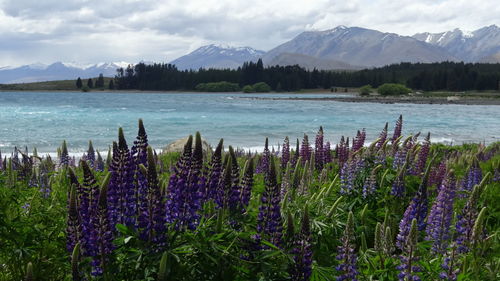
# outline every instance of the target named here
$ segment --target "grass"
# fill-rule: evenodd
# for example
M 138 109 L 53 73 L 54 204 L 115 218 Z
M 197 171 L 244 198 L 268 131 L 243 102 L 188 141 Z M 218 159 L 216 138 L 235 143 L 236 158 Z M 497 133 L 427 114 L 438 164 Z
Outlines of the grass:
M 81 90 L 76 87 L 76 79 L 74 80 L 63 80 L 51 81 L 39 82 L 27 83 L 5 84 L 0 84 L 0 91 L 62 91 L 77 91 Z M 105 77 L 104 80 L 105 87 L 102 89 L 106 90 L 110 80 L 114 78 Z M 82 84 L 86 85 L 88 79 L 82 79 Z M 93 78 L 92 77 L 94 84 L 97 79 L 97 77 Z M 94 88 L 90 90 L 101 90 Z

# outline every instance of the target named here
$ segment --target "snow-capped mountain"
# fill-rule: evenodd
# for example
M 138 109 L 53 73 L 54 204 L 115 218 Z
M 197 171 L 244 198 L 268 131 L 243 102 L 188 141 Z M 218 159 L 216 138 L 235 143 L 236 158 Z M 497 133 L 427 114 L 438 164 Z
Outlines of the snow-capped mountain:
M 288 53 L 310 56 L 319 59 L 333 60 L 343 62 L 348 64 L 368 67 L 375 66 L 381 66 L 394 63 L 405 62 L 433 62 L 447 60 L 455 60 L 455 58 L 443 49 L 439 47 L 431 45 L 408 36 L 402 36 L 392 33 L 384 33 L 379 31 L 356 27 L 339 26 L 333 29 L 324 31 L 308 31 L 300 34 L 291 40 L 267 52 L 263 59 L 265 64 L 272 61 L 281 54 Z
M 121 67 L 127 67 L 129 64 L 125 62 L 109 63 L 102 63 L 90 65 L 83 65 L 75 63 L 69 63 L 57 62 L 49 65 L 38 63 L 16 67 L 0 67 L 0 83 L 6 84 L 15 83 L 24 83 L 57 80 L 64 80 L 75 79 L 78 77 L 85 78 L 96 77 L 101 73 L 105 76 L 112 77 L 116 74 L 116 70 Z
M 420 33 L 413 36 L 416 39 L 432 45 L 441 47 L 460 60 L 467 62 L 499 62 L 495 59 L 500 55 L 500 28 L 494 24 L 471 32 L 468 32 L 457 29 L 450 31 L 438 33 Z
M 216 68 L 220 69 L 227 68 L 236 68 L 240 66 L 245 62 L 252 61 L 256 61 L 263 56 L 265 52 L 254 49 L 250 47 L 233 47 L 225 45 L 218 45 L 212 44 L 210 45 L 203 46 L 188 54 L 171 61 L 170 63 L 174 64 L 180 69 L 192 69 L 196 70 L 200 68 Z

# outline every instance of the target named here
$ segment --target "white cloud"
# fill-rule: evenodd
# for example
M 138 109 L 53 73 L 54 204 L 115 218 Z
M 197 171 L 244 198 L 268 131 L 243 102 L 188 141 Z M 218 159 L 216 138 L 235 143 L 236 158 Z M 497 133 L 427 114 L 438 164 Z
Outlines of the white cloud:
M 0 65 L 16 65 L 38 61 L 48 63 L 56 61 L 77 61 L 91 63 L 102 61 L 124 60 L 135 62 L 140 60 L 157 61 L 169 61 L 206 43 L 224 43 L 267 50 L 292 38 L 304 30 L 321 30 L 333 28 L 338 25 L 357 26 L 408 35 L 423 31 L 438 32 L 457 28 L 472 30 L 491 24 L 500 25 L 500 6 L 493 0 L 476 1 L 454 0 L 412 0 L 354 0 L 350 1 L 332 0 L 303 0 L 299 1 L 271 0 L 240 1 L 232 0 L 167 0 L 163 1 L 143 0 L 0 0 Z

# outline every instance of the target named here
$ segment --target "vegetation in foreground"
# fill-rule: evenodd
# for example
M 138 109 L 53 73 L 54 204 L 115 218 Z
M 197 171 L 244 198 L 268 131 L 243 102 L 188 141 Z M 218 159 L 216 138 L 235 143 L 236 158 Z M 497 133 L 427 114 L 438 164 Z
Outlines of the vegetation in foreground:
M 498 280 L 500 276 L 499 233 L 500 144 L 451 146 L 431 145 L 429 135 L 419 142 L 419 135 L 401 137 L 403 122 L 399 117 L 391 137 L 386 124 L 377 140 L 366 147 L 364 129 L 351 139 L 342 137 L 333 150 L 324 139 L 321 127 L 312 146 L 307 136 L 292 149 L 287 137 L 278 152 L 266 145 L 263 154 L 252 154 L 229 147 L 224 151 L 222 139 L 214 152 L 202 151 L 200 134 L 188 139 L 182 153 L 156 154 L 148 144 L 147 134 L 140 120 L 138 137 L 129 148 L 121 130 L 107 157 L 94 150 L 92 143 L 78 165 L 68 156 L 67 145 L 63 143 L 57 160 L 17 150 L 0 162 L 0 280 L 158 280 Z

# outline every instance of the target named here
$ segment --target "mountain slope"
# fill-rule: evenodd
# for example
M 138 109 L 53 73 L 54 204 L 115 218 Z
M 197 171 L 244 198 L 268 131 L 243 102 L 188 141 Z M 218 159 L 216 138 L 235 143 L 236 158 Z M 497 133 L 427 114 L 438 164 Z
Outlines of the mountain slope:
M 333 29 L 324 31 L 313 31 L 303 32 L 293 39 L 267 52 L 263 59 L 265 63 L 269 62 L 282 53 L 295 53 L 315 57 L 319 59 L 324 59 L 340 61 L 353 65 L 368 66 L 381 66 L 394 63 L 405 62 L 432 62 L 450 60 L 456 59 L 448 53 L 442 48 L 425 43 L 411 37 L 405 36 L 401 36 L 391 33 L 383 33 L 378 31 L 356 27 L 350 27 L 340 26 Z
M 311 70 L 315 68 L 319 70 L 355 70 L 362 69 L 362 67 L 352 65 L 339 61 L 326 59 L 322 59 L 306 55 L 293 53 L 281 53 L 270 60 L 265 64 L 271 66 L 278 65 L 282 66 L 293 65 L 298 65 L 304 68 Z
M 117 68 L 127 65 L 128 64 L 123 62 L 117 63 L 102 63 L 94 65 L 83 66 L 79 66 L 69 63 L 58 62 L 48 65 L 38 64 L 26 65 L 18 67 L 8 67 L 0 68 L 0 83 L 6 84 L 38 82 L 58 80 L 75 79 L 78 77 L 85 78 L 97 77 L 101 73 L 105 76 L 110 77 L 114 77 Z
M 250 61 L 257 61 L 265 52 L 248 47 L 233 47 L 217 45 L 212 44 L 212 45 L 203 46 L 188 54 L 169 62 L 176 65 L 178 69 L 184 70 L 185 69 L 191 69 L 196 70 L 200 68 L 216 68 L 221 69 L 226 68 L 230 68 L 234 69 L 240 66 L 245 62 Z
M 423 33 L 415 34 L 413 38 L 432 45 L 441 47 L 447 50 L 451 54 L 463 61 L 468 62 L 495 62 L 495 54 L 500 53 L 500 28 L 495 25 L 491 25 L 471 32 L 465 32 L 459 29 L 440 33 Z

